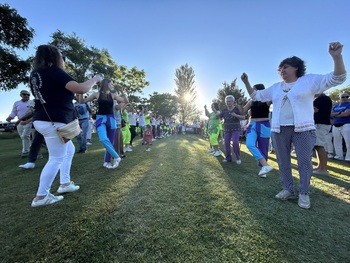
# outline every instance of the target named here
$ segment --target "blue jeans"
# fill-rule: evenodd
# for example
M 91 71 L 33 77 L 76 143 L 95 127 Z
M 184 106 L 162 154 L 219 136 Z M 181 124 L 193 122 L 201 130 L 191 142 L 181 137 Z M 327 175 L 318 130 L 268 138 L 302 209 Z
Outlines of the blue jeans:
M 79 120 L 79 124 L 81 129 L 82 129 L 82 132 L 77 136 L 77 140 L 79 144 L 80 149 L 78 150 L 83 151 L 85 151 L 87 147 L 86 144 L 87 140 L 87 134 L 89 127 L 89 119 L 86 118 L 86 119 Z

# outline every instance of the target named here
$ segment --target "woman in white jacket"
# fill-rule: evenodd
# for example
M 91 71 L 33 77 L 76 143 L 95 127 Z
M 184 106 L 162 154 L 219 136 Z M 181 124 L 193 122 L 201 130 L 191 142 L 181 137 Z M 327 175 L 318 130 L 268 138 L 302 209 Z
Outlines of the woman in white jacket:
M 282 200 L 286 200 L 295 198 L 290 156 L 292 143 L 294 144 L 297 158 L 300 181 L 299 188 L 299 198 L 298 205 L 302 208 L 310 208 L 309 188 L 312 171 L 312 158 L 313 150 L 316 139 L 314 120 L 313 98 L 315 94 L 320 93 L 334 86 L 342 84 L 346 78 L 346 73 L 342 55 L 343 44 L 336 42 L 332 42 L 329 46 L 329 51 L 334 63 L 334 71 L 326 75 L 310 74 L 305 74 L 306 68 L 303 60 L 295 56 L 285 59 L 279 64 L 278 69 L 281 77 L 283 81 L 279 82 L 264 90 L 254 90 L 250 85 L 247 74 L 243 73 L 241 78 L 248 92 L 253 100 L 265 102 L 272 101 L 274 107 L 274 111 L 271 124 L 272 138 L 274 142 L 280 174 L 283 190 L 274 197 Z

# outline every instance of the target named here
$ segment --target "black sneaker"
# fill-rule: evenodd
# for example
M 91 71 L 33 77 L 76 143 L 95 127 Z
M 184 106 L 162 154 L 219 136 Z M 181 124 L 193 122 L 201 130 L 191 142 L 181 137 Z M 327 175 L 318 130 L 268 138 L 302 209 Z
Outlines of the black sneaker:
M 88 150 L 84 150 L 80 149 L 77 153 L 79 154 L 80 153 L 86 153 L 87 151 Z

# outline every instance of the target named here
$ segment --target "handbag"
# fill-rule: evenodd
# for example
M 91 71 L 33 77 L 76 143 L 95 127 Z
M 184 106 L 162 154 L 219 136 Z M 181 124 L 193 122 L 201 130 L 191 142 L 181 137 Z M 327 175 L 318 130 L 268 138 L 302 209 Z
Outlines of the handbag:
M 70 140 L 74 138 L 80 134 L 82 130 L 81 130 L 78 119 L 74 119 L 73 121 L 65 125 L 58 128 L 57 127 L 57 132 L 59 136 L 64 143 L 66 143 Z
M 45 102 L 40 92 L 40 90 L 42 83 L 40 74 L 37 72 L 33 74 L 37 74 L 39 82 L 39 86 L 35 81 L 32 83 L 36 92 L 39 96 L 39 99 L 45 112 L 53 126 L 56 128 L 58 135 L 62 141 L 62 142 L 66 143 L 70 140 L 74 138 L 81 133 L 82 130 L 81 130 L 78 119 L 76 118 L 71 122 L 65 125 L 58 128 L 57 129 L 55 124 L 50 117 L 46 109 L 44 104 Z

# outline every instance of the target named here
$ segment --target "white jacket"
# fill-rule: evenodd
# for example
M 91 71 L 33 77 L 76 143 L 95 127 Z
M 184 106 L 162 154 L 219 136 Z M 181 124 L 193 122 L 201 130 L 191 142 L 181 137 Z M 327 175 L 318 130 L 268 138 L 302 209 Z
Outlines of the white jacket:
M 287 93 L 283 91 L 285 85 L 284 81 L 277 83 L 266 89 L 255 91 L 250 96 L 255 101 L 261 101 L 263 102 L 272 101 L 273 105 L 273 111 L 271 125 L 271 131 L 279 133 L 280 131 L 280 112 L 284 96 L 287 96 L 290 102 L 293 111 L 295 132 L 301 132 L 311 130 L 315 130 L 314 121 L 314 110 L 313 105 L 314 95 L 322 92 L 330 88 L 344 83 L 346 79 L 346 73 L 339 76 L 335 76 L 332 71 L 331 73 L 325 75 L 313 74 L 308 74 L 298 78 L 291 90 Z

